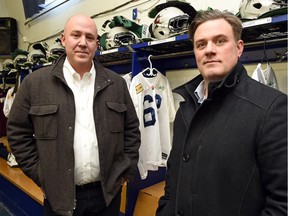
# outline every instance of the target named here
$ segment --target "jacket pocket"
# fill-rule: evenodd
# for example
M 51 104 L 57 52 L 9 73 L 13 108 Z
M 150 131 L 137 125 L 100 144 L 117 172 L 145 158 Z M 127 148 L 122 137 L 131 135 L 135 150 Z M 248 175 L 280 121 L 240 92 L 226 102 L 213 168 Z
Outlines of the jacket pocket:
M 127 107 L 126 104 L 124 104 L 116 102 L 106 102 L 108 109 L 108 116 L 107 116 L 109 127 L 111 132 L 124 132 L 124 120 L 125 112 L 127 111 Z
M 37 139 L 55 139 L 57 135 L 57 123 L 58 117 L 57 113 L 58 109 L 58 105 L 39 105 L 37 106 L 32 106 L 29 111 L 29 113 L 31 116 L 34 126 L 34 138 Z

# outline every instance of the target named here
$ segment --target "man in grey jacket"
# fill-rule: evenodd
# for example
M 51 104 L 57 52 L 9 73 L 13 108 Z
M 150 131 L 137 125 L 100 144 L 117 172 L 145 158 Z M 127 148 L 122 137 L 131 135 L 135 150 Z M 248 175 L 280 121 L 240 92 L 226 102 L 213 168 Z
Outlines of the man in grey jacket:
M 258 82 L 249 77 L 245 69 L 239 60 L 244 48 L 244 43 L 241 39 L 242 27 L 241 21 L 231 13 L 215 11 L 198 12 L 189 28 L 190 37 L 193 42 L 195 56 L 200 75 L 174 90 L 184 98 L 179 107 L 174 123 L 174 133 L 172 149 L 168 160 L 165 190 L 165 195 L 160 198 L 157 216 L 273 216 L 287 216 L 287 95 L 279 91 Z
M 121 188 L 123 182 L 132 180 L 137 170 L 137 164 L 139 155 L 138 151 L 140 144 L 139 122 L 124 79 L 117 74 L 101 66 L 94 57 L 98 45 L 97 36 L 97 28 L 93 20 L 84 15 L 76 15 L 67 20 L 61 39 L 67 53 L 52 66 L 44 67 L 28 75 L 21 84 L 11 110 L 7 125 L 7 133 L 10 146 L 20 167 L 26 175 L 39 185 L 45 194 L 44 205 L 44 211 L 46 216 L 62 215 L 87 216 L 91 215 L 106 216 L 118 216 L 120 208 Z

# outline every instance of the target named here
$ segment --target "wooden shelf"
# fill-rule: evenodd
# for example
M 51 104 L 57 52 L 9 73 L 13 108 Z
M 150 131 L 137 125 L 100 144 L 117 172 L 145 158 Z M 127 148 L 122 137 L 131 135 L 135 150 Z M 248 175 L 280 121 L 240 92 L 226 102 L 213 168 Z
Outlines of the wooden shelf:
M 13 168 L 8 165 L 6 160 L 0 158 L 0 175 L 2 176 L 14 185 L 21 190 L 40 204 L 43 205 L 43 193 L 39 187 L 29 178 L 18 168 Z

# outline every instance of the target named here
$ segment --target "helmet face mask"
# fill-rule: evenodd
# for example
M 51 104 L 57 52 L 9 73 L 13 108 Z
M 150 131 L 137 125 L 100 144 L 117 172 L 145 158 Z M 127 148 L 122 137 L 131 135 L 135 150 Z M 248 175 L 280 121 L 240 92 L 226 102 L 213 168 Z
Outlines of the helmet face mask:
M 57 60 L 64 52 L 65 54 L 65 49 L 60 42 L 56 42 L 49 47 L 48 58 L 47 58 L 49 62 L 53 62 Z
M 169 21 L 168 28 L 169 26 L 170 31 L 174 32 L 178 32 L 188 28 L 189 20 L 189 16 L 185 14 L 183 15 L 182 15 L 175 17 L 171 18 Z
M 164 39 L 177 35 L 186 31 L 188 31 L 189 17 L 189 15 L 185 14 L 183 11 L 178 8 L 174 7 L 167 7 L 160 11 L 159 12 L 155 17 L 150 29 L 152 35 L 157 39 Z
M 20 55 L 16 56 L 15 60 L 14 58 L 15 65 L 20 65 L 26 62 L 27 62 L 27 56 L 25 55 Z
M 41 63 L 43 59 L 44 60 L 46 58 L 44 53 L 39 49 L 40 50 L 36 49 L 33 49 L 29 52 L 28 57 L 28 61 L 33 63 L 36 64 Z
M 135 41 L 135 37 L 132 33 L 128 32 L 121 32 L 114 35 L 114 41 L 116 44 L 123 45 L 134 44 L 136 40 Z
M 122 46 L 138 43 L 139 41 L 137 37 L 133 32 L 126 29 L 127 28 L 116 26 L 118 27 L 114 27 L 111 29 L 109 31 L 105 36 L 106 37 L 105 42 L 105 49 L 110 49 Z

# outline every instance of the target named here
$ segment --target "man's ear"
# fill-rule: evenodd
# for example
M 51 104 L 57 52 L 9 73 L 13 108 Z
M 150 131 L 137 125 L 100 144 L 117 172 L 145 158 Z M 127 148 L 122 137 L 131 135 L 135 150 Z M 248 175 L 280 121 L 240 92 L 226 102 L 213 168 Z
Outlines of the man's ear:
M 61 35 L 61 39 L 60 37 L 61 41 L 62 46 L 66 47 L 65 46 L 65 36 L 63 32 Z
M 238 54 L 238 58 L 239 60 L 243 52 L 244 48 L 244 44 L 243 40 L 238 40 L 237 44 Z

